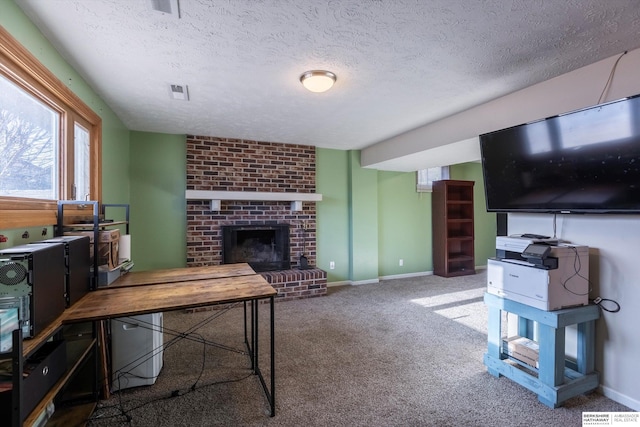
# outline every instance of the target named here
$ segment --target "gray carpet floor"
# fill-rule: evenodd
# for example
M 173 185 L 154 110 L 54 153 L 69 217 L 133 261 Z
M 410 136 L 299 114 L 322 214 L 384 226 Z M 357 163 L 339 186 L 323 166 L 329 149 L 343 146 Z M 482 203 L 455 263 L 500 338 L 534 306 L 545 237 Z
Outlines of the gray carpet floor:
M 164 324 L 167 329 L 184 332 L 198 322 L 208 322 L 191 336 L 194 340 L 171 341 L 173 336 L 165 334 L 164 366 L 155 385 L 125 390 L 100 403 L 88 425 L 102 426 L 334 426 L 581 426 L 584 411 L 626 411 L 630 409 L 596 393 L 574 397 L 559 408 L 551 409 L 538 402 L 536 395 L 506 378 L 496 378 L 488 374 L 482 361 L 487 341 L 487 311 L 482 299 L 487 276 L 482 271 L 478 275 L 452 279 L 431 276 L 383 281 L 379 284 L 333 287 L 325 297 L 277 303 L 275 308 L 276 338 L 276 417 L 270 417 L 268 404 L 257 377 L 251 374 L 248 357 L 243 354 L 242 307 L 194 313 L 175 312 L 165 313 Z M 268 359 L 268 305 L 263 303 L 260 307 L 261 325 L 261 366 L 266 376 L 270 375 Z M 217 342 L 221 346 L 204 346 L 201 339 Z

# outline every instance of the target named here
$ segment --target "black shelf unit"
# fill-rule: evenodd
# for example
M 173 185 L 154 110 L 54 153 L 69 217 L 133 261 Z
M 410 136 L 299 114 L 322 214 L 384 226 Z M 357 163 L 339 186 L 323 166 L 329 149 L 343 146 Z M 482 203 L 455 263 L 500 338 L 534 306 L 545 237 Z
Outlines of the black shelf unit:
M 103 228 L 121 225 L 125 225 L 125 234 L 129 234 L 129 220 L 130 208 L 129 204 L 101 204 L 97 201 L 85 201 L 59 200 L 57 207 L 57 219 L 56 236 L 62 236 L 65 230 L 86 230 L 93 231 L 93 262 L 90 289 L 95 291 L 98 287 L 99 268 L 98 270 L 99 233 Z M 91 206 L 91 223 L 64 224 L 65 207 L 72 205 L 79 207 Z M 104 219 L 108 208 L 110 210 L 114 208 L 124 209 L 124 221 L 105 221 Z
M 10 355 L 12 368 L 12 381 L 10 422 L 12 427 L 17 427 L 33 424 L 50 403 L 54 403 L 57 416 L 74 411 L 78 403 L 85 405 L 88 403 L 92 409 L 98 399 L 97 377 L 98 367 L 96 331 L 93 322 L 88 323 L 87 334 L 70 342 L 65 339 L 69 329 L 76 325 L 63 325 L 58 318 L 47 330 L 33 338 L 25 345 L 20 327 L 12 332 L 12 350 Z M 30 357 L 51 343 L 61 343 L 65 351 L 64 370 L 59 373 L 59 377 L 47 387 L 42 388 L 42 378 L 36 378 L 29 385 L 23 374 Z M 46 359 L 42 364 L 35 367 L 30 375 L 36 375 L 45 369 L 49 372 L 51 360 Z M 67 393 L 79 383 L 85 385 L 71 394 Z M 42 395 L 35 400 L 34 395 Z

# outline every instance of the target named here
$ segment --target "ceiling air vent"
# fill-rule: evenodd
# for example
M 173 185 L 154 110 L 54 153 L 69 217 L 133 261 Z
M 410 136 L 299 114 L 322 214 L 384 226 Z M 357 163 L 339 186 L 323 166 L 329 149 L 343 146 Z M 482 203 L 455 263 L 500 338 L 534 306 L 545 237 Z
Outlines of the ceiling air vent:
M 173 15 L 177 18 L 180 18 L 180 14 L 178 0 L 150 0 L 151 2 L 152 9 L 160 12 L 168 14 Z
M 186 85 L 180 85 L 170 84 L 170 95 L 172 99 L 178 100 L 182 100 L 189 101 L 188 86 Z

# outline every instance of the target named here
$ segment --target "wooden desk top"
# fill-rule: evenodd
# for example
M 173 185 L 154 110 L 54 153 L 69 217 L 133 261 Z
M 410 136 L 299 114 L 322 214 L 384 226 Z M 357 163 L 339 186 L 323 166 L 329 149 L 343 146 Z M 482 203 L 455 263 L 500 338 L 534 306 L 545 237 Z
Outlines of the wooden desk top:
M 99 320 L 158 312 L 206 306 L 221 303 L 227 303 L 272 297 L 278 292 L 261 276 L 254 273 L 250 275 L 200 280 L 191 280 L 178 283 L 165 283 L 142 286 L 119 287 L 113 288 L 108 287 L 94 292 L 89 292 L 66 311 L 62 323 L 69 323 Z
M 97 289 L 102 290 L 120 287 L 134 286 L 156 284 L 182 282 L 196 280 L 210 279 L 251 275 L 256 275 L 255 271 L 246 263 L 238 263 L 236 264 L 224 264 L 220 265 L 182 268 L 177 268 L 136 272 L 130 272 L 120 277 L 108 286 Z

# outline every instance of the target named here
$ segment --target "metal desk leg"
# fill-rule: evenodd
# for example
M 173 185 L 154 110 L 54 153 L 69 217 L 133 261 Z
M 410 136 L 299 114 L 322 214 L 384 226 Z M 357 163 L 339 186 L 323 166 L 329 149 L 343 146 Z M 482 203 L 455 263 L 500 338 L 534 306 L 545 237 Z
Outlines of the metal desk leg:
M 270 353 L 271 359 L 270 364 L 271 372 L 270 389 L 266 383 L 264 377 L 259 367 L 257 351 L 256 352 L 255 372 L 258 376 L 268 401 L 270 406 L 271 413 L 271 417 L 275 417 L 275 338 L 275 313 L 274 306 L 275 298 L 270 296 L 270 312 L 271 316 L 270 323 L 270 337 L 271 341 L 270 346 Z M 258 301 L 256 301 L 255 329 L 257 332 L 258 328 L 258 318 L 257 311 Z M 254 348 L 258 349 L 258 337 L 256 333 Z
M 270 301 L 270 335 L 271 343 L 270 347 L 271 353 L 271 397 L 270 401 L 271 407 L 271 417 L 275 417 L 275 313 L 274 306 L 275 298 L 271 296 Z
M 254 313 L 252 319 L 254 320 L 253 327 L 254 351 L 254 372 L 261 375 L 259 368 L 259 315 L 259 301 L 253 299 L 251 303 Z
M 244 330 L 244 338 L 245 344 L 247 347 L 250 351 L 250 347 L 247 335 L 248 330 L 247 327 L 247 302 L 243 300 L 243 320 L 244 326 L 243 324 Z
M 271 417 L 275 417 L 275 304 L 275 297 L 270 297 L 270 353 L 271 360 L 270 363 L 271 372 L 270 389 L 266 383 L 264 377 L 259 367 L 259 358 L 258 354 L 259 344 L 259 300 L 251 300 L 250 303 L 251 344 L 248 343 L 247 330 L 246 301 L 245 304 L 244 318 L 245 326 L 245 342 L 249 350 L 249 354 L 251 359 L 251 368 L 258 377 L 265 394 L 269 403 L 271 413 Z
M 253 299 L 250 303 L 251 305 L 250 310 L 250 318 L 249 322 L 250 326 L 250 331 L 249 333 L 249 328 L 247 325 L 247 301 L 243 301 L 243 311 L 244 333 L 244 339 L 248 354 L 249 354 L 251 366 L 250 369 L 255 372 L 255 343 L 254 312 Z M 250 339 L 248 335 L 250 333 Z

